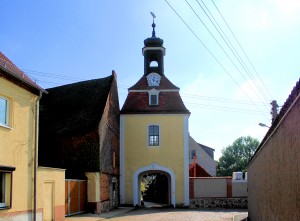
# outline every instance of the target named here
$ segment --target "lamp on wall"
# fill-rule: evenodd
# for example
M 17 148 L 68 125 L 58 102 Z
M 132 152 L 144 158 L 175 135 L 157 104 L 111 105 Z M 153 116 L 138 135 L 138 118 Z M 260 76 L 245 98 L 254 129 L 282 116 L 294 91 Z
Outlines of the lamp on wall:
M 264 127 L 271 128 L 265 124 L 261 123 L 257 124 L 262 127 Z

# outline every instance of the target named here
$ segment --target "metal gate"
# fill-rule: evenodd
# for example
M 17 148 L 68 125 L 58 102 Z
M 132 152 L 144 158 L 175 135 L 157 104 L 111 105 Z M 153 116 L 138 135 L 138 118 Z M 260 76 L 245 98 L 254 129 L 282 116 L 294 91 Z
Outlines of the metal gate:
M 87 181 L 85 180 L 65 179 L 65 212 L 66 216 L 68 216 L 76 214 L 85 212 L 87 208 Z

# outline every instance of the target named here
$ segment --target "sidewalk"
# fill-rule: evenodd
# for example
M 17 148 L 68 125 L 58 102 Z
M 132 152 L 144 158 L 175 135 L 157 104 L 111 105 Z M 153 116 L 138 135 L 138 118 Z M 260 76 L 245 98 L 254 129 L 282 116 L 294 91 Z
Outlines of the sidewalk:
M 123 214 L 127 213 L 135 209 L 134 207 L 119 207 L 119 208 L 111 210 L 112 211 L 102 213 L 100 214 L 85 213 L 76 215 L 69 217 L 65 217 L 65 221 L 99 221 L 107 219 L 113 217 Z
M 248 213 L 243 214 L 235 215 L 233 217 L 233 221 L 247 221 Z

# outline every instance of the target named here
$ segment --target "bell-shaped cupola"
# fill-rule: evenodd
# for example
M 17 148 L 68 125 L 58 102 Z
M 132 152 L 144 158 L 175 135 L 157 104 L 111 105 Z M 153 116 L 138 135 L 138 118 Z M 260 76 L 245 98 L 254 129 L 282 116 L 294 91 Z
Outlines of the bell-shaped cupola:
M 144 76 L 146 76 L 150 74 L 151 73 L 156 73 L 160 75 L 160 76 L 164 76 L 164 61 L 165 49 L 163 46 L 163 39 L 156 37 L 155 30 L 156 24 L 155 26 L 154 20 L 155 16 L 153 16 L 153 21 L 152 26 L 153 30 L 152 33 L 152 37 L 148 38 L 144 40 L 144 46 L 145 46 L 142 50 L 144 58 Z

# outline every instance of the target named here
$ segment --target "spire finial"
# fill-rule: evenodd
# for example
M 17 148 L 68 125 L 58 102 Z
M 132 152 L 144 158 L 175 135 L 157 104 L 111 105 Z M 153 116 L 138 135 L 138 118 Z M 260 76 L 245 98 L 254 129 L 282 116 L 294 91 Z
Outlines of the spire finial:
M 152 33 L 152 37 L 156 37 L 155 32 L 155 28 L 156 26 L 154 22 L 154 18 L 156 18 L 155 14 L 152 12 L 149 13 L 152 15 L 153 19 L 152 27 L 153 29 Z

